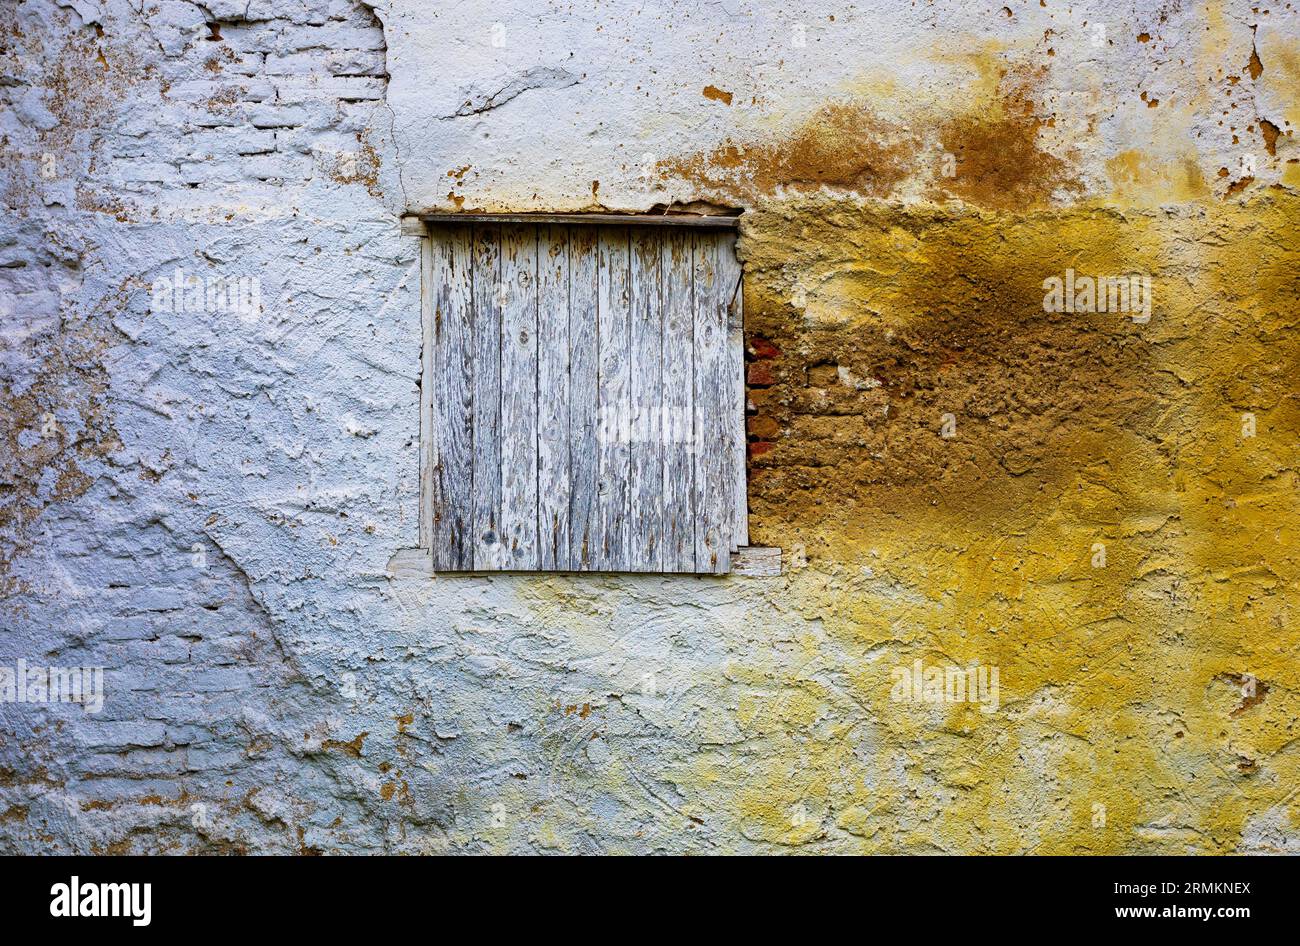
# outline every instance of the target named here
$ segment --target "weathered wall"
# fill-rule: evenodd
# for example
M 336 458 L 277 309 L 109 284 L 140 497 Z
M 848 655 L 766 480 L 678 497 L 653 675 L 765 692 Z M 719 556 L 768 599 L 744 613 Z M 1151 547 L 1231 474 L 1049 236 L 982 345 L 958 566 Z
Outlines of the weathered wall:
M 1290 4 L 1116 3 L 1081 11 L 1062 2 L 702 6 L 379 3 L 3 2 L 0 137 L 6 216 L 0 235 L 3 473 L 0 483 L 0 663 L 108 667 L 104 711 L 32 703 L 0 705 L 0 835 L 5 849 L 29 851 L 688 851 L 1209 852 L 1298 850 L 1296 471 L 1300 186 L 1300 18 Z M 389 557 L 417 542 L 418 342 L 416 242 L 398 235 L 398 215 L 419 209 L 639 209 L 697 201 L 742 208 L 749 346 L 752 540 L 787 550 L 782 578 L 391 577 Z M 1065 272 L 1149 275 L 1154 302 L 1149 323 L 1115 313 L 1045 313 L 1043 280 Z M 999 706 L 895 701 L 894 669 L 922 665 L 998 668 Z M 260 279 L 257 312 L 184 311 L 151 290 L 176 272 Z

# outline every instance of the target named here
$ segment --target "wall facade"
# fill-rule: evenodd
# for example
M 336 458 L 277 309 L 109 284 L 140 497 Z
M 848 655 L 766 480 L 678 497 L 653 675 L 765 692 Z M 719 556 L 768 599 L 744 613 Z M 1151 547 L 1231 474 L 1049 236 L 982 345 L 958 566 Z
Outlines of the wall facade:
M 492 4 L 7 0 L 0 9 L 0 150 L 6 215 L 0 233 L 0 667 L 104 668 L 100 711 L 25 693 L 0 704 L 0 848 L 28 852 L 673 852 L 1223 853 L 1297 851 L 1297 484 L 1300 167 L 1300 16 L 1291 6 L 1236 3 L 1024 3 L 645 5 Z M 400 216 L 424 210 L 638 210 L 743 209 L 739 253 L 745 268 L 751 542 L 785 550 L 778 578 L 521 575 L 423 578 L 393 573 L 389 561 L 418 542 L 419 241 L 400 234 Z M 1082 277 L 1122 277 L 1130 298 L 1101 312 L 1081 294 Z M 1075 312 L 1052 306 L 1051 279 L 1069 282 Z

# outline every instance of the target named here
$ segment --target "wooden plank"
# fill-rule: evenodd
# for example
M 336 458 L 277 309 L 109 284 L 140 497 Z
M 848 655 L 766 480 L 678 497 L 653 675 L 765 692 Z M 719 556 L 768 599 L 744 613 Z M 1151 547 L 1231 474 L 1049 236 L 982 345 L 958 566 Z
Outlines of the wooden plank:
M 743 292 L 741 268 L 735 252 L 734 238 L 729 234 L 714 234 L 718 244 L 719 283 L 726 303 L 726 359 L 724 365 L 726 384 L 720 392 L 724 399 L 722 418 L 726 442 L 724 480 L 731 499 L 730 546 L 732 550 L 748 545 L 745 404 L 743 310 Z
M 538 568 L 561 571 L 570 569 L 570 537 L 569 350 L 570 295 L 568 228 L 562 224 L 538 227 L 538 431 Z
M 693 492 L 695 449 L 693 371 L 693 264 L 691 235 L 683 231 L 664 234 L 661 249 L 661 278 L 663 290 L 663 342 L 662 346 L 663 422 L 662 485 L 663 489 L 663 572 L 695 572 L 695 548 Z
M 630 214 L 477 214 L 431 213 L 419 215 L 419 219 L 425 223 L 464 224 L 537 224 L 630 226 L 675 227 L 702 229 L 717 229 L 736 230 L 739 218 L 735 216 L 678 214 L 672 215 Z
M 426 283 L 430 288 L 431 311 L 429 329 L 432 339 L 426 350 L 431 431 L 429 457 L 432 485 L 432 523 L 431 548 L 437 570 L 465 570 L 473 567 L 472 538 L 473 486 L 473 370 L 472 280 L 473 258 L 469 227 L 438 227 L 427 241 L 429 266 Z
M 728 387 L 726 365 L 727 343 L 727 308 L 732 285 L 723 288 L 719 270 L 719 243 L 711 234 L 697 233 L 694 237 L 695 426 L 701 437 L 695 456 L 695 480 L 694 503 L 696 519 L 695 559 L 697 572 L 724 573 L 728 571 L 731 545 L 729 523 L 734 513 L 734 498 L 726 485 L 726 421 L 724 409 Z
M 500 225 L 473 227 L 474 270 L 473 275 L 473 486 L 472 539 L 474 569 L 482 571 L 499 569 L 505 565 L 504 547 L 499 538 L 499 520 L 501 504 L 501 434 L 500 419 L 501 393 L 501 305 L 504 289 L 501 283 Z
M 630 336 L 630 398 L 628 568 L 638 571 L 661 571 L 663 558 L 663 400 L 662 377 L 663 355 L 663 298 L 661 284 L 661 255 L 664 233 L 639 227 L 631 230 L 630 285 L 631 313 Z
M 740 546 L 731 560 L 731 574 L 753 577 L 774 577 L 782 574 L 781 548 Z
M 435 570 L 432 558 L 428 548 L 400 549 L 390 557 L 386 567 L 386 575 L 395 578 L 430 578 L 434 576 Z
M 597 423 L 598 399 L 598 294 L 599 290 L 597 228 L 576 226 L 569 233 L 570 282 L 568 302 L 569 324 L 569 445 L 570 467 L 569 520 L 569 567 L 576 571 L 594 570 L 598 567 L 599 509 L 597 502 L 599 451 Z
M 537 227 L 532 225 L 505 225 L 502 229 L 501 268 L 504 291 L 502 301 L 501 368 L 501 472 L 502 494 L 500 521 L 506 556 L 503 569 L 532 571 L 538 569 L 538 364 Z
M 422 251 L 421 319 L 426 342 L 422 357 L 421 542 L 437 571 L 545 570 L 715 572 L 751 568 L 742 559 L 748 542 L 744 444 L 743 300 L 732 234 L 718 230 L 496 225 L 430 227 Z
M 630 245 L 628 228 L 603 226 L 598 232 L 598 441 L 597 503 L 599 531 L 596 544 L 596 568 L 605 571 L 622 571 L 628 568 L 629 473 L 630 383 Z

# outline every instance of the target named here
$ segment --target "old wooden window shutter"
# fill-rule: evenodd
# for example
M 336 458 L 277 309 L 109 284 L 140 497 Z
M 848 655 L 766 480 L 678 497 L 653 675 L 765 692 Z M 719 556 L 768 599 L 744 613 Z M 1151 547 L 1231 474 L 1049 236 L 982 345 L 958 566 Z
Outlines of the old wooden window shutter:
M 422 536 L 436 571 L 572 571 L 726 573 L 736 549 L 747 544 L 741 270 L 734 252 L 734 230 L 705 225 L 610 224 L 551 217 L 542 223 L 479 218 L 472 222 L 431 221 L 423 248 L 424 361 L 423 374 Z

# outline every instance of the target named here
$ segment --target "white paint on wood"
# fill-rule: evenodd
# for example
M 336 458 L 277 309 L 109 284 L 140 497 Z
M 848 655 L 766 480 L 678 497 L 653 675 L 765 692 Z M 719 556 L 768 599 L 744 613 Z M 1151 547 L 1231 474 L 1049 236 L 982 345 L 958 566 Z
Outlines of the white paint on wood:
M 714 233 L 713 238 L 717 244 L 719 283 L 725 305 L 726 348 L 722 366 L 724 383 L 720 393 L 720 420 L 723 430 L 725 447 L 724 464 L 721 482 L 725 484 L 732 508 L 729 520 L 731 530 L 730 545 L 731 550 L 748 545 L 745 407 L 743 313 L 743 292 L 741 268 L 734 251 L 732 236 Z
M 753 566 L 741 555 L 746 543 L 742 303 L 733 234 L 719 230 L 548 224 L 431 225 L 423 272 L 422 316 L 426 333 L 422 425 L 429 438 L 422 452 L 426 509 L 420 531 L 438 571 L 544 570 L 724 573 Z
M 597 410 L 598 434 L 597 516 L 598 526 L 596 568 L 606 571 L 624 571 L 630 565 L 628 541 L 630 457 L 626 431 L 631 408 L 630 295 L 630 247 L 628 227 L 600 227 L 598 235 L 598 375 Z
M 731 560 L 731 574 L 754 577 L 776 577 L 782 574 L 781 548 L 740 546 Z
M 723 290 L 718 263 L 720 243 L 709 233 L 695 233 L 694 241 L 695 426 L 700 435 L 695 466 L 696 569 L 700 572 L 722 573 L 728 571 L 731 543 L 729 525 L 735 502 L 724 478 L 726 471 L 726 421 L 723 415 L 728 388 L 725 363 L 727 350 L 726 319 L 729 286 Z
M 499 570 L 507 565 L 499 533 L 499 513 L 501 502 L 501 440 L 500 419 L 501 397 L 501 300 L 505 293 L 501 280 L 501 226 L 492 225 L 473 227 L 474 382 L 473 389 L 473 495 L 472 518 L 473 560 L 475 570 Z
M 631 315 L 630 369 L 630 421 L 626 431 L 629 448 L 629 510 L 626 566 L 645 571 L 662 571 L 663 495 L 662 443 L 664 431 L 662 375 L 663 353 L 663 309 L 661 279 L 662 234 L 639 226 L 630 230 L 631 254 L 630 277 Z
M 427 547 L 417 549 L 400 549 L 390 557 L 386 567 L 386 574 L 393 578 L 430 578 L 434 576 L 435 570 L 433 560 Z
M 598 374 L 597 299 L 599 282 L 597 260 L 597 227 L 573 227 L 570 232 L 570 291 L 569 295 L 570 365 L 569 441 L 570 445 L 570 569 L 583 571 L 599 569 L 597 550 L 599 513 L 597 503 L 598 464 L 597 397 Z
M 447 571 L 473 568 L 472 514 L 473 508 L 473 422 L 472 399 L 474 381 L 472 280 L 473 256 L 469 227 L 435 229 L 428 243 L 426 276 L 430 311 L 426 329 L 433 343 L 425 346 L 425 362 L 429 374 L 422 388 L 428 392 L 427 412 L 436 435 L 428 451 L 432 503 L 432 547 L 436 567 Z
M 502 318 L 501 347 L 501 505 L 499 517 L 501 540 L 504 545 L 504 569 L 529 571 L 538 569 L 538 366 L 537 227 L 511 224 L 502 226 L 501 248 Z
M 689 228 L 734 230 L 738 227 L 739 217 L 729 215 L 675 214 L 654 215 L 642 214 L 598 214 L 586 213 L 564 214 L 530 213 L 503 214 L 449 213 L 428 213 L 416 218 L 403 218 L 404 233 L 408 219 L 434 224 L 507 223 L 519 223 L 537 225 L 555 224 L 608 226 L 613 225 L 642 226 L 660 230 L 672 228 Z
M 662 485 L 663 570 L 667 572 L 695 572 L 695 546 L 693 490 L 696 441 L 694 410 L 694 345 L 692 235 L 688 232 L 664 233 L 661 245 L 661 272 L 663 324 L 662 357 L 663 422 Z
M 538 482 L 538 569 L 550 571 L 562 571 L 570 569 L 570 448 L 569 431 L 570 397 L 570 264 L 568 227 L 560 225 L 538 226 L 537 263 L 538 267 L 537 344 L 538 366 L 537 396 Z

